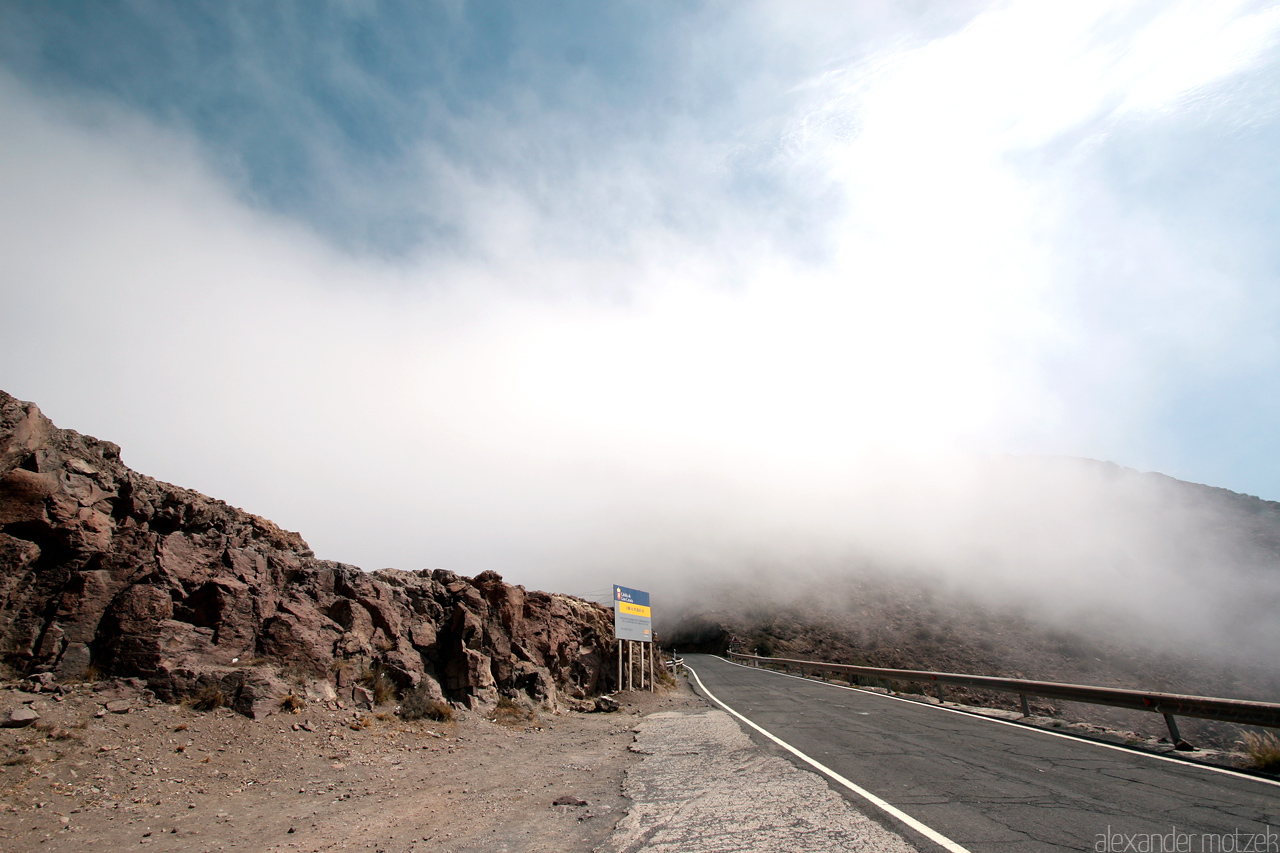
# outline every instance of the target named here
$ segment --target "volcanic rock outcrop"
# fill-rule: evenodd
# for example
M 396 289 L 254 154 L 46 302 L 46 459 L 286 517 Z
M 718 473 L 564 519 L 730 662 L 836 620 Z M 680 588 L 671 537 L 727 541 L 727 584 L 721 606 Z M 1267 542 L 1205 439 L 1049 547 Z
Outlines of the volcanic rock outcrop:
M 494 704 L 501 695 L 524 694 L 540 704 L 575 703 L 611 688 L 612 618 L 606 607 L 567 596 L 527 591 L 488 571 L 471 580 L 446 571 L 363 571 L 353 566 L 317 559 L 300 536 L 215 499 L 138 474 L 122 464 L 118 445 L 55 427 L 36 407 L 0 391 L 0 660 L 22 675 L 51 673 L 62 679 L 115 676 L 141 678 L 158 697 L 172 701 L 215 685 L 243 712 L 256 715 L 276 705 L 286 686 L 280 673 L 320 690 L 351 689 L 359 678 L 384 678 L 400 689 L 421 689 L 476 708 Z

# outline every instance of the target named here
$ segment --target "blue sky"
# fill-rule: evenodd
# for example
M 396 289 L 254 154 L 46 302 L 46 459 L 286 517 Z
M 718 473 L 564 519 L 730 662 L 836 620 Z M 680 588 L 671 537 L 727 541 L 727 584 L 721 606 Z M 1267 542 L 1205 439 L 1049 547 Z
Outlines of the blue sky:
M 353 3 L 7 3 L 0 7 L 0 289 L 0 388 L 40 403 L 59 424 L 117 440 L 135 468 L 216 495 L 302 531 L 322 554 L 370 567 L 446 564 L 468 573 L 523 562 L 536 580 L 557 565 L 585 566 L 592 543 L 655 542 L 668 520 L 746 543 L 787 499 L 879 481 L 886 459 L 922 473 L 959 453 L 1079 455 L 1280 500 L 1280 287 L 1280 7 L 1269 3 Z

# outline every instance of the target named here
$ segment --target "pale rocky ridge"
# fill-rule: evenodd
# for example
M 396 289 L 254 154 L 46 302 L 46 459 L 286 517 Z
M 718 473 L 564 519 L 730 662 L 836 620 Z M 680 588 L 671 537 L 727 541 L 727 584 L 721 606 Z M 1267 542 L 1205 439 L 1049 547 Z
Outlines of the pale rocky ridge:
M 591 698 L 612 688 L 612 622 L 610 610 L 596 603 L 507 584 L 493 571 L 469 579 L 444 570 L 363 572 L 358 567 L 316 558 L 301 536 L 220 501 L 137 473 L 123 464 L 118 445 L 57 427 L 35 407 L 0 391 L 0 660 L 19 676 L 50 674 L 59 681 L 108 676 L 140 678 L 158 698 L 171 702 L 217 685 L 240 712 L 256 717 L 277 709 L 282 695 L 303 689 L 331 701 L 339 690 L 360 701 L 359 676 L 380 671 L 400 690 L 419 688 L 470 708 L 491 707 L 503 695 L 548 707 L 592 708 Z

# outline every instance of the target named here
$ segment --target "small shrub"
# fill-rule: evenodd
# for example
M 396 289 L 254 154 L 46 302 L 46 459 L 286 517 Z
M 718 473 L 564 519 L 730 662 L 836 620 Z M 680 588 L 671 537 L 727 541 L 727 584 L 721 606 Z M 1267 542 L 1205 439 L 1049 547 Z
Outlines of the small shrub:
M 504 696 L 500 698 L 490 720 L 498 724 L 512 726 L 532 721 L 535 717 L 534 711 Z
M 305 706 L 305 701 L 301 698 L 293 693 L 289 693 L 281 699 L 281 709 L 295 714 L 299 713 Z
M 373 692 L 375 706 L 394 701 L 397 697 L 397 691 L 395 683 L 389 678 L 381 666 L 377 663 L 363 672 L 360 681 L 361 685 Z
M 1280 740 L 1270 733 L 1264 733 L 1246 732 L 1243 737 L 1243 744 L 1246 752 L 1252 760 L 1255 768 L 1268 772 L 1275 772 L 1280 771 Z
M 190 700 L 190 706 L 195 710 L 205 712 L 229 705 L 228 698 L 219 684 L 208 684 L 199 690 Z
M 400 715 L 402 719 L 409 720 L 429 719 L 439 722 L 451 722 L 454 718 L 453 708 L 447 703 L 431 696 L 425 687 L 419 687 L 408 694 L 402 701 Z

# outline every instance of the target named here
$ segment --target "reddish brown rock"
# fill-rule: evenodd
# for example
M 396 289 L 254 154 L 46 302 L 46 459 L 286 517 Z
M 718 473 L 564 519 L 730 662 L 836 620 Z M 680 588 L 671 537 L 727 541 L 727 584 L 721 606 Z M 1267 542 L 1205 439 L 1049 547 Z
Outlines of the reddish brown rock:
M 52 673 L 67 679 L 87 674 L 140 678 L 157 696 L 170 701 L 215 686 L 231 706 L 254 717 L 273 712 L 290 688 L 273 671 L 311 682 L 306 695 L 331 696 L 331 681 L 347 689 L 371 673 L 382 673 L 402 689 L 419 687 L 476 708 L 517 692 L 554 709 L 558 693 L 578 699 L 614 688 L 611 613 L 601 605 L 509 585 L 491 571 L 469 580 L 449 572 L 362 571 L 352 566 L 317 559 L 300 536 L 220 501 L 140 475 L 122 464 L 119 446 L 55 427 L 33 406 L 0 392 L 0 660 L 19 674 Z
M 39 714 L 30 708 L 26 707 L 22 707 L 11 710 L 2 725 L 7 728 L 19 728 L 28 726 L 39 720 Z

